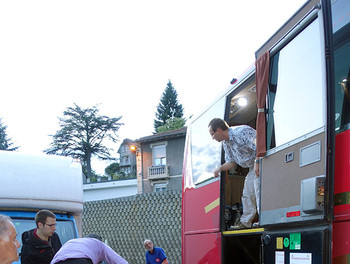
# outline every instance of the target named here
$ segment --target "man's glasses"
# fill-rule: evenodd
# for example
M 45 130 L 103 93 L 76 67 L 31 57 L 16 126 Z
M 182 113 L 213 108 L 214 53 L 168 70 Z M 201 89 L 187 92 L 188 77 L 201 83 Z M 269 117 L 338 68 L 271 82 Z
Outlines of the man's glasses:
M 51 228 L 56 226 L 56 224 L 48 224 L 44 223 L 44 225 L 46 225 L 50 227 Z
M 217 131 L 216 129 L 216 131 L 211 133 L 210 131 L 211 138 L 212 137 L 213 137 Z

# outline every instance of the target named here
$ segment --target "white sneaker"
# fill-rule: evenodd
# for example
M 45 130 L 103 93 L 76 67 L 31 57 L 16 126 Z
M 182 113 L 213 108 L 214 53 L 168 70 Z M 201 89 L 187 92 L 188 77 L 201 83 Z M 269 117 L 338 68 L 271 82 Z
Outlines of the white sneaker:
M 247 229 L 252 228 L 248 226 L 247 226 L 241 222 L 239 220 L 238 224 L 230 227 L 230 230 L 234 230 Z
M 254 224 L 253 222 L 252 228 L 256 228 L 260 227 L 260 223 L 259 222 L 255 222 Z

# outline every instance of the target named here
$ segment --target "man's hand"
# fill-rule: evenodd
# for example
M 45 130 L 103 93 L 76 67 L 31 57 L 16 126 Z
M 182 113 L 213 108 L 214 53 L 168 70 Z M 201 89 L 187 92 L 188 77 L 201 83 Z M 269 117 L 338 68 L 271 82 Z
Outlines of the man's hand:
M 220 175 L 220 171 L 221 171 L 220 167 L 214 171 L 214 177 L 218 177 Z
M 254 163 L 254 170 L 257 177 L 259 177 L 259 163 Z
M 227 162 L 223 164 L 218 168 L 214 171 L 214 176 L 217 177 L 218 177 L 220 172 L 223 171 L 227 171 L 235 167 L 237 165 L 233 162 Z

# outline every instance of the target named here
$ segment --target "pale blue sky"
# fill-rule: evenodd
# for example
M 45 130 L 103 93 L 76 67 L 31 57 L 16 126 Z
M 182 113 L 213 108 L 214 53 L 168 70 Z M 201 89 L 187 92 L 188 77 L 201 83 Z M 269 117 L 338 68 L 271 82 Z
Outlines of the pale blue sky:
M 203 0 L 183 0 L 115 1 L 64 0 L 60 1 L 42 0 L 0 1 L 0 82 L 1 92 L 0 117 L 7 126 L 9 135 L 22 152 L 39 153 L 48 146 L 51 138 L 47 136 L 56 132 L 59 117 L 68 106 L 72 106 L 74 102 L 83 107 L 101 104 L 102 113 L 111 116 L 123 116 L 122 120 L 125 124 L 120 131 L 121 140 L 126 137 L 134 139 L 152 134 L 156 108 L 169 78 L 178 92 L 178 98 L 184 109 L 185 117 L 198 113 L 214 100 L 226 88 L 233 77 L 237 77 L 254 62 L 254 52 L 306 1 L 302 0 L 283 1 L 279 0 L 252 1 L 222 0 L 215 1 Z

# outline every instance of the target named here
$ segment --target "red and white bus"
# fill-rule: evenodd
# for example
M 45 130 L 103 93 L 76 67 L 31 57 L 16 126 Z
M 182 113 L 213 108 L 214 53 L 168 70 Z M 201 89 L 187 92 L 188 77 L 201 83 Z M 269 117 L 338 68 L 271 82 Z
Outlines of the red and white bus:
M 299 264 L 329 264 L 350 263 L 350 69 L 350 0 L 309 0 L 256 52 L 256 63 L 213 104 L 200 115 L 192 120 L 187 131 L 183 175 L 182 212 L 182 264 L 208 263 L 212 264 L 223 263 L 248 264 L 252 263 Z M 224 153 L 220 144 L 210 138 L 207 124 L 215 117 L 224 118 L 230 126 L 246 124 L 257 129 L 257 152 L 260 157 L 260 201 L 259 228 L 231 231 L 236 204 L 240 202 L 246 169 L 237 167 L 215 179 L 213 172 L 224 160 Z M 238 103 L 243 97 L 247 101 L 246 105 Z

